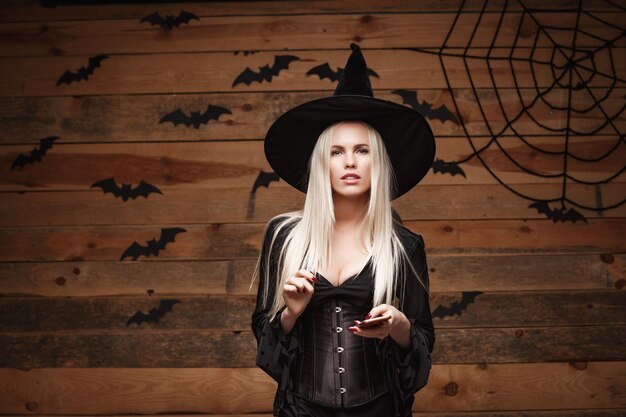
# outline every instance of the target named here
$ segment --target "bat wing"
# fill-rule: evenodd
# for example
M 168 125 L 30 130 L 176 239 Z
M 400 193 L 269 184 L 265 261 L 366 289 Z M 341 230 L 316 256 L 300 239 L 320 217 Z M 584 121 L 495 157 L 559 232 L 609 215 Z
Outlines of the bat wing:
M 159 123 L 163 123 L 168 121 L 173 123 L 175 126 L 179 124 L 183 124 L 186 126 L 192 125 L 192 119 L 186 115 L 184 113 L 180 108 L 176 110 L 167 114 L 160 119 Z
M 261 170 L 258 175 L 253 185 L 252 192 L 254 194 L 259 187 L 262 186 L 269 188 L 269 184 L 272 182 L 278 182 L 281 178 L 274 172 L 267 173 Z
M 538 213 L 546 215 L 547 218 L 552 218 L 552 211 L 546 201 L 540 201 L 532 203 L 527 207 L 532 208 L 538 209 Z
M 168 299 L 164 300 L 161 300 L 157 313 L 158 317 L 160 318 L 164 317 L 166 312 L 169 312 L 173 310 L 173 306 L 176 304 L 181 303 L 181 301 L 173 299 Z
M 434 317 L 443 318 L 446 316 L 460 315 L 464 309 L 465 311 L 468 305 L 473 302 L 478 295 L 483 293 L 479 292 L 471 291 L 473 292 L 463 292 L 463 294 L 460 303 L 459 301 L 455 301 L 451 303 L 450 307 L 446 307 L 442 305 L 440 305 L 434 310 L 432 314 Z
M 79 81 L 81 78 L 80 74 L 72 72 L 68 70 L 57 80 L 56 86 L 58 86 L 63 83 L 69 84 L 74 81 Z
M 117 186 L 117 185 L 113 177 L 106 179 L 93 183 L 89 188 L 100 187 L 106 195 L 107 191 L 108 192 L 112 193 L 115 197 L 119 197 L 121 194 L 121 188 Z
M 179 26 L 182 23 L 188 23 L 193 19 L 199 20 L 198 16 L 190 12 L 185 11 L 181 11 L 177 17 L 175 18 L 174 23 L 175 26 Z
M 380 77 L 376 72 L 369 68 L 368 67 L 368 71 L 367 71 L 369 76 L 374 76 L 372 77 L 380 78 Z
M 245 67 L 247 68 L 239 74 L 233 82 L 232 87 L 234 87 L 240 83 L 244 83 L 249 86 L 253 81 L 261 82 L 264 78 L 262 73 L 253 71 L 249 67 Z
M 442 105 L 436 109 L 433 110 L 431 106 L 429 105 L 430 110 L 423 116 L 427 116 L 432 119 L 436 119 L 440 120 L 444 122 L 449 120 L 452 121 L 458 125 L 460 125 L 459 119 L 456 114 L 452 113 L 445 105 Z
M 20 153 L 16 158 L 12 164 L 11 169 L 11 171 L 15 169 L 17 167 L 23 168 L 26 164 L 30 163 L 34 163 L 34 162 L 30 156 Z
M 157 243 L 157 249 L 164 249 L 169 242 L 174 242 L 177 234 L 182 232 L 186 232 L 186 230 L 182 228 L 167 228 L 162 230 L 161 235 Z
M 223 114 L 233 114 L 230 110 L 220 106 L 214 106 L 208 105 L 207 109 L 204 112 L 201 117 L 201 122 L 206 125 L 210 120 L 215 119 L 213 120 L 218 120 L 219 116 Z
M 131 197 L 134 199 L 138 197 L 138 196 L 142 196 L 147 198 L 151 193 L 155 193 L 164 194 L 158 188 L 142 180 L 136 188 L 131 191 Z
M 131 323 L 136 323 L 139 325 L 143 322 L 149 322 L 150 320 L 150 316 L 140 311 L 137 311 L 136 313 L 127 320 L 126 325 L 127 326 Z
M 135 261 L 140 255 L 149 256 L 150 252 L 150 248 L 147 246 L 142 246 L 136 242 L 132 242 L 134 243 L 126 249 L 121 256 L 120 261 L 127 257 L 132 257 Z
M 307 76 L 312 75 L 316 75 L 322 80 L 326 78 L 334 82 L 338 80 L 341 71 L 338 69 L 337 71 L 333 71 L 330 67 L 328 63 L 325 63 L 312 68 L 306 73 Z
M 165 22 L 162 16 L 157 12 L 156 12 L 141 18 L 140 23 L 144 22 L 148 22 L 152 25 L 160 25 L 162 28 Z
M 278 55 L 280 56 L 275 56 L 273 65 L 270 69 L 270 76 L 275 76 L 279 75 L 280 71 L 284 69 L 288 69 L 290 63 L 301 59 L 296 56 L 290 55 Z
M 403 104 L 409 104 L 412 108 L 416 110 L 424 116 L 429 116 L 427 117 L 433 118 L 433 112 L 431 108 L 431 105 L 425 102 L 420 103 L 417 97 L 417 91 L 399 90 L 394 90 L 393 92 L 401 96 L 403 100 Z
M 51 136 L 40 140 L 40 151 L 41 155 L 45 155 L 47 151 L 48 150 L 52 148 L 54 144 L 54 141 L 60 137 L 56 136 Z
M 456 161 L 447 162 L 441 159 L 437 159 L 432 163 L 433 172 L 436 173 L 440 172 L 441 173 L 448 173 L 454 176 L 457 174 L 459 174 L 467 178 L 465 174 L 463 169 L 458 165 Z
M 108 58 L 108 56 L 106 55 L 98 55 L 94 57 L 90 57 L 89 62 L 87 69 L 86 69 L 88 74 L 93 74 L 95 68 L 96 68 L 100 67 L 103 60 Z
M 563 217 L 563 221 L 564 221 L 568 220 L 573 222 L 574 223 L 579 220 L 586 222 L 584 223 L 588 223 L 587 219 L 579 212 L 573 208 L 570 208 L 564 213 Z

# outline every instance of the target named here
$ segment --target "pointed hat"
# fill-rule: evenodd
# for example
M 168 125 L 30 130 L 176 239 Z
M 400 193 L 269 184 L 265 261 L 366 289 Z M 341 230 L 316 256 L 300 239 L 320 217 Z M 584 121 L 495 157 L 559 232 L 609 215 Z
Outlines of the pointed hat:
M 418 112 L 412 108 L 390 101 L 374 98 L 365 60 L 358 45 L 351 43 L 352 52 L 340 77 L 339 82 L 333 95 L 304 103 L 289 110 L 277 118 L 266 134 L 264 145 L 265 155 L 271 167 L 285 181 L 302 192 L 306 192 L 310 156 L 320 134 L 329 125 L 340 120 L 360 120 L 374 127 L 381 135 L 392 165 L 396 181 L 396 189 L 391 191 L 393 199 L 401 196 L 417 185 L 428 172 L 434 159 L 436 147 L 433 133 L 425 118 Z

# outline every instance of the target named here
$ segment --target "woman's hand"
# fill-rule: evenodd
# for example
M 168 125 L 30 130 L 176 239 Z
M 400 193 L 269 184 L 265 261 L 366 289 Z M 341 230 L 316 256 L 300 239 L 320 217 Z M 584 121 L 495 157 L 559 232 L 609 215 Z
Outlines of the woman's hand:
M 386 304 L 382 304 L 373 308 L 365 318 L 366 319 L 384 315 L 392 318 L 382 323 L 372 327 L 362 328 L 357 326 L 361 321 L 355 319 L 355 326 L 348 328 L 352 333 L 363 337 L 376 338 L 382 339 L 389 335 L 393 339 L 403 348 L 408 348 L 410 343 L 410 323 L 405 314 L 393 306 Z
M 298 318 L 304 311 L 311 299 L 314 293 L 314 284 L 317 283 L 317 278 L 309 271 L 301 269 L 287 279 L 286 283 L 283 288 L 283 297 L 285 301 L 286 307 L 291 315 Z

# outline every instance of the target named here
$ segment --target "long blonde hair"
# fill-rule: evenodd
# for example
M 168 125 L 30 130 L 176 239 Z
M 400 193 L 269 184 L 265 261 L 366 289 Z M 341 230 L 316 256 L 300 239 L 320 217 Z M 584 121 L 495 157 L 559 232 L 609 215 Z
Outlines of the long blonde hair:
M 282 290 L 288 278 L 299 269 L 314 271 L 326 271 L 330 257 L 330 245 L 335 218 L 330 175 L 330 151 L 333 133 L 337 126 L 348 121 L 339 121 L 328 126 L 319 136 L 314 148 L 309 162 L 307 191 L 303 210 L 281 214 L 271 219 L 268 225 L 278 218 L 282 218 L 276 225 L 265 260 L 259 256 L 253 275 L 251 287 L 260 272 L 261 262 L 264 262 L 265 286 L 257 291 L 263 291 L 263 302 L 266 306 L 270 280 L 277 280 L 270 314 L 272 318 L 285 304 L 282 295 Z M 365 246 L 371 258 L 372 269 L 375 279 L 373 304 L 378 305 L 382 303 L 397 304 L 394 294 L 394 287 L 406 271 L 402 270 L 404 265 L 410 265 L 418 279 L 428 292 L 427 287 L 408 261 L 407 254 L 395 230 L 392 213 L 391 198 L 395 183 L 390 160 L 379 132 L 368 124 L 358 120 L 351 121 L 365 125 L 368 134 L 371 152 L 371 186 L 367 210 L 360 226 Z M 269 276 L 269 265 L 271 249 L 279 232 L 287 225 L 294 225 L 286 236 L 278 257 L 278 277 Z M 402 298 L 404 293 L 404 285 L 401 289 Z M 403 256 L 407 262 L 401 262 Z M 265 233 L 269 232 L 266 225 Z

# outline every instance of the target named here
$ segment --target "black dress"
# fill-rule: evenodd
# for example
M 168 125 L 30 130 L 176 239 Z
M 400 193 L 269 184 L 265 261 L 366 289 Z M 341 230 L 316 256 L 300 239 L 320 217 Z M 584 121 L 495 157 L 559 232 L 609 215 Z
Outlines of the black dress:
M 377 363 L 385 377 L 386 391 L 365 403 L 351 406 L 332 407 L 320 404 L 298 395 L 294 387 L 293 369 L 302 363 L 304 350 L 302 321 L 308 310 L 313 310 L 330 299 L 339 300 L 362 307 L 367 311 L 372 307 L 374 281 L 370 262 L 357 274 L 345 280 L 341 285 L 335 286 L 319 273 L 314 295 L 305 311 L 289 334 L 285 335 L 280 324 L 280 315 L 285 307 L 271 321 L 269 315 L 270 305 L 275 293 L 275 280 L 270 280 L 267 305 L 263 305 L 261 296 L 264 288 L 264 267 L 261 261 L 260 279 L 256 307 L 252 317 L 252 329 L 257 340 L 257 365 L 278 382 L 273 409 L 274 416 L 286 417 L 327 416 L 375 417 L 380 416 L 410 417 L 415 393 L 425 386 L 431 369 L 431 355 L 434 345 L 435 337 L 427 294 L 412 273 L 407 275 L 405 293 L 399 308 L 411 322 L 409 349 L 403 349 L 389 336 L 383 339 L 365 339 L 376 346 Z M 428 286 L 428 274 L 423 239 L 397 223 L 397 231 L 414 267 Z M 271 277 L 276 277 L 277 256 L 289 226 L 279 233 L 273 248 L 269 265 Z M 261 253 L 261 260 L 268 256 L 271 237 L 278 219 L 268 224 Z M 323 372 L 334 372 L 330 365 Z M 354 339 L 363 337 L 350 334 Z M 398 288 L 396 295 L 401 296 Z M 365 366 L 374 366 L 369 362 Z

